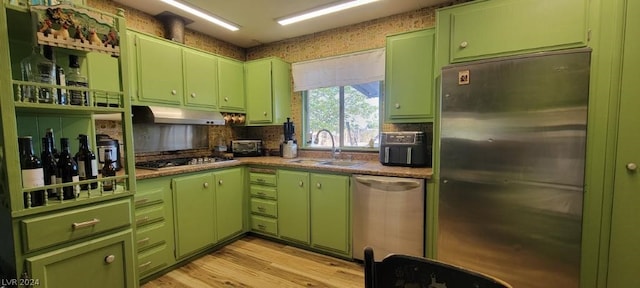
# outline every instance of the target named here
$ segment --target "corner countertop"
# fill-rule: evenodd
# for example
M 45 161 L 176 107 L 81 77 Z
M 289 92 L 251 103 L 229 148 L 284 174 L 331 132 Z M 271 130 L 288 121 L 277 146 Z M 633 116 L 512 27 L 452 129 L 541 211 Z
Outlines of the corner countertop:
M 369 161 L 353 160 L 361 164 L 353 166 L 346 166 L 324 165 L 318 163 L 321 161 L 328 161 L 331 159 L 305 158 L 300 158 L 288 159 L 280 157 L 251 157 L 237 158 L 231 161 L 174 167 L 160 170 L 136 169 L 136 179 L 139 180 L 180 174 L 229 167 L 245 165 L 268 166 L 275 168 L 289 168 L 352 174 L 362 174 L 384 176 L 430 179 L 433 173 L 432 168 L 420 168 L 389 166 L 382 165 L 379 161 Z M 296 160 L 303 160 L 299 163 L 291 162 Z

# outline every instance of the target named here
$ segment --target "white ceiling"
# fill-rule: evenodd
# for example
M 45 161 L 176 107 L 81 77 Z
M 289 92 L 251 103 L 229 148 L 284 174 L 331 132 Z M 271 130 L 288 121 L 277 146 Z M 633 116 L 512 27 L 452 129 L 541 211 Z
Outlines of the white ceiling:
M 158 0 L 113 0 L 125 5 L 142 11 L 152 15 L 156 15 L 168 11 L 193 21 L 185 27 L 204 33 L 213 37 L 245 48 L 340 27 L 410 11 L 452 1 L 450 0 L 382 0 L 332 14 L 285 26 L 281 26 L 274 20 L 282 17 L 297 14 L 304 11 L 335 2 L 337 0 L 181 0 L 183 2 L 241 27 L 239 31 L 232 32 L 188 14 Z

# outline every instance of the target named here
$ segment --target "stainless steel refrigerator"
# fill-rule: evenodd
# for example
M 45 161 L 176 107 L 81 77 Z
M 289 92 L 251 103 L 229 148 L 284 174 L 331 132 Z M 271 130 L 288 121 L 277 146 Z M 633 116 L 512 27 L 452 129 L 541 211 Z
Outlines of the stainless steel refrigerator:
M 442 71 L 442 99 L 440 176 L 437 255 L 438 259 L 499 277 L 518 288 L 579 287 L 584 176 L 590 55 L 590 49 L 574 49 L 568 50 L 469 62 L 444 67 Z

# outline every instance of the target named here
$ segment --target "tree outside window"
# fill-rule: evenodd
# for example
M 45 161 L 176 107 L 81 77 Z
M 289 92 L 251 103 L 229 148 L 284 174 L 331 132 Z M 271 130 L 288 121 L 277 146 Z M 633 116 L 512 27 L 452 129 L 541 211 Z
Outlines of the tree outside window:
M 380 103 L 382 87 L 382 80 L 368 83 L 312 89 L 305 91 L 304 98 L 306 111 L 305 116 L 305 138 L 307 147 L 331 147 L 331 137 L 325 132 L 316 135 L 322 129 L 330 130 L 334 138 L 336 147 L 349 148 L 377 148 L 380 128 Z

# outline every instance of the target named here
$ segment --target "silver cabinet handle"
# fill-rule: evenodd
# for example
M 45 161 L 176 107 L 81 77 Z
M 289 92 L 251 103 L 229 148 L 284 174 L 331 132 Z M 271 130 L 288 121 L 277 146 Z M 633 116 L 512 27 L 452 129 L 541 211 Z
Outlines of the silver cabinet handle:
M 265 230 L 266 228 L 266 226 L 262 224 L 259 224 L 257 225 L 260 230 Z
M 136 220 L 136 225 L 139 225 L 149 221 L 149 216 L 145 216 L 141 218 Z
M 631 162 L 627 164 L 626 163 L 626 167 L 628 171 L 636 171 L 638 167 L 636 163 Z
M 464 41 L 460 43 L 460 48 L 466 48 L 468 46 L 468 42 L 466 41 Z
M 147 237 L 145 238 L 144 238 L 138 241 L 137 242 L 138 245 L 143 245 L 143 244 L 145 245 L 149 243 L 150 239 L 151 238 Z
M 262 113 L 264 114 L 262 115 L 267 116 L 267 112 L 266 111 Z
M 398 103 L 396 103 L 395 106 L 396 109 L 399 109 L 400 108 L 400 104 Z
M 104 260 L 106 262 L 104 263 L 110 264 L 114 262 L 116 257 L 113 255 L 109 255 L 107 256 L 106 256 Z
M 139 206 L 146 203 L 148 200 L 148 198 L 143 198 L 135 201 L 135 206 Z
M 265 207 L 259 206 L 257 207 L 258 211 L 263 212 L 267 209 L 263 208 Z
M 204 182 L 203 185 L 204 188 L 208 188 L 209 186 L 208 182 Z
M 223 180 L 219 180 L 218 182 L 220 186 L 221 185 L 223 184 Z
M 99 223 L 100 221 L 99 219 L 95 218 L 93 219 L 88 221 L 77 223 L 73 223 L 72 225 L 72 229 L 74 230 L 82 228 L 91 227 L 92 227 Z
M 150 261 L 144 263 L 140 265 L 139 264 L 139 268 L 144 268 L 149 266 L 153 263 Z
M 224 101 L 226 102 L 230 99 L 228 97 L 224 97 Z
M 299 181 L 299 187 L 303 187 L 304 184 L 303 181 Z
M 261 182 L 259 183 L 265 182 L 265 180 L 261 178 L 257 178 L 256 181 L 257 182 Z
M 194 98 L 196 97 L 196 93 L 191 93 L 191 97 Z
M 175 90 L 172 90 L 171 93 L 172 95 L 176 95 L 177 94 L 177 90 L 173 89 Z
M 322 185 L 320 185 L 322 184 L 318 182 L 316 185 L 318 189 L 320 189 Z

